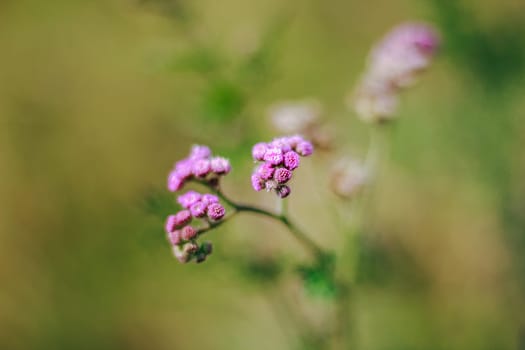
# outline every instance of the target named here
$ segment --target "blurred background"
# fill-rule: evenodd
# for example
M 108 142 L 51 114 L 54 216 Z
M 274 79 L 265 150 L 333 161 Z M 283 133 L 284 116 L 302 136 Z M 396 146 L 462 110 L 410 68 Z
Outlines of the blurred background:
M 333 216 L 347 217 L 350 206 L 329 192 L 329 165 L 342 154 L 362 158 L 368 145 L 369 130 L 343 102 L 358 80 L 370 48 L 395 24 L 416 19 L 436 25 L 444 43 L 434 64 L 416 87 L 404 93 L 398 120 L 389 126 L 382 172 L 368 205 L 366 229 L 360 232 L 360 253 L 356 260 L 338 268 L 352 270 L 357 278 L 348 312 L 353 322 L 347 331 L 354 349 L 525 349 L 525 137 L 525 3 L 520 0 L 481 1 L 461 0 L 278 1 L 202 0 L 64 0 L 60 1 L 2 0 L 0 8 L 0 349 L 306 349 L 303 338 L 324 327 L 332 304 L 327 298 L 309 295 L 287 264 L 309 259 L 298 244 L 279 226 L 262 218 L 244 215 L 207 235 L 217 250 L 204 264 L 180 265 L 173 257 L 163 231 L 164 216 L 177 210 L 173 196 L 165 190 L 166 176 L 175 161 L 186 155 L 192 143 L 210 144 L 215 153 L 230 158 L 234 171 L 224 179 L 225 192 L 234 198 L 272 208 L 274 197 L 251 190 L 249 176 L 252 169 L 251 144 L 277 136 L 267 116 L 268 107 L 277 101 L 314 98 L 323 105 L 322 121 L 333 128 L 334 148 L 306 160 L 294 179 L 290 213 L 321 246 L 337 250 L 347 237 Z

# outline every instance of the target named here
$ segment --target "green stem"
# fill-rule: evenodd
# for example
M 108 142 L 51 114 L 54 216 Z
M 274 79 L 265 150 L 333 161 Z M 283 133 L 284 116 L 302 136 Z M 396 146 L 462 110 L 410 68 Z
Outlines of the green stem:
M 245 212 L 259 214 L 280 222 L 285 225 L 295 238 L 318 259 L 320 260 L 326 256 L 326 254 L 322 248 L 299 228 L 286 214 L 285 210 L 278 214 L 256 206 L 238 203 L 229 198 L 217 187 L 211 187 L 208 183 L 199 181 L 199 183 L 209 188 L 220 197 L 220 199 L 234 209 L 234 212 L 227 217 L 217 223 L 211 224 L 207 227 L 199 230 L 199 234 L 201 234 L 220 225 L 238 213 Z

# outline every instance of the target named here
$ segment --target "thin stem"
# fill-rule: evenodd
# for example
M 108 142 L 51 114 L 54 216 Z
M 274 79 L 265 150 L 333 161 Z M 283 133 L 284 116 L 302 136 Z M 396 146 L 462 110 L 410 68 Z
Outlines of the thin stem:
M 249 212 L 265 216 L 280 222 L 287 227 L 294 237 L 319 260 L 327 255 L 322 248 L 314 241 L 305 234 L 286 214 L 284 210 L 279 214 L 270 211 L 256 206 L 238 203 L 229 198 L 217 187 L 210 186 L 208 183 L 199 181 L 199 183 L 211 189 L 215 193 L 227 204 L 234 209 L 234 212 L 227 217 L 217 223 L 211 224 L 206 228 L 199 230 L 199 234 L 203 233 L 220 225 L 238 213 L 245 212 Z

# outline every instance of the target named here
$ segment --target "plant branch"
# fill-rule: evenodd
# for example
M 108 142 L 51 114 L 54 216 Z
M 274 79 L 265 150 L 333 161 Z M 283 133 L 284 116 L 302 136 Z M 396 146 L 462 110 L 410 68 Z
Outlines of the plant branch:
M 222 220 L 216 223 L 211 223 L 209 226 L 198 231 L 199 235 L 220 225 L 238 213 L 245 212 L 259 214 L 280 222 L 287 227 L 290 232 L 298 241 L 318 259 L 325 258 L 326 254 L 322 248 L 299 228 L 285 213 L 279 214 L 270 211 L 256 206 L 238 203 L 229 198 L 217 187 L 212 186 L 204 181 L 197 181 L 202 185 L 206 186 L 219 196 L 221 200 L 234 209 L 234 212 Z

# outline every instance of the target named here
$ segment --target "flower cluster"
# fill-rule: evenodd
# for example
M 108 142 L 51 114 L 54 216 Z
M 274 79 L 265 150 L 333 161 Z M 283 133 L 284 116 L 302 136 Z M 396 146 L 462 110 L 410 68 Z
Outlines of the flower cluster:
M 435 30 L 428 25 L 416 23 L 406 23 L 395 28 L 372 50 L 368 63 L 368 67 L 353 99 L 353 106 L 360 117 L 367 122 L 383 121 L 393 118 L 397 108 L 399 91 L 413 84 L 416 80 L 418 74 L 429 66 L 439 44 L 439 38 Z
M 204 261 L 211 252 L 211 243 L 205 242 L 200 246 L 195 242 L 199 235 L 199 230 L 190 225 L 193 219 L 203 219 L 209 222 L 215 222 L 223 218 L 225 214 L 225 208 L 220 204 L 217 196 L 210 194 L 201 194 L 195 191 L 189 191 L 184 194 L 179 196 L 177 200 L 179 204 L 183 207 L 183 210 L 167 217 L 165 227 L 169 240 L 173 247 L 173 251 L 175 256 L 180 262 L 185 263 L 194 258 L 198 262 Z
M 268 143 L 258 143 L 252 147 L 252 155 L 254 160 L 263 162 L 255 170 L 251 177 L 252 188 L 256 191 L 260 191 L 264 189 L 268 191 L 274 190 L 280 198 L 286 198 L 291 192 L 290 188 L 286 185 L 292 177 L 292 172 L 300 166 L 300 156 L 306 157 L 313 153 L 313 145 L 302 137 L 297 135 L 295 136 L 277 138 Z
M 210 242 L 205 242 L 199 245 L 196 241 L 199 235 L 222 219 L 226 213 L 217 196 L 209 193 L 203 194 L 191 190 L 177 197 L 177 201 L 183 209 L 167 217 L 165 227 L 168 239 L 172 246 L 174 255 L 182 263 L 187 263 L 193 259 L 197 262 L 203 262 L 212 251 L 212 246 Z M 180 190 L 186 182 L 194 180 L 205 182 L 209 185 L 213 186 L 218 184 L 219 177 L 228 173 L 231 169 L 229 161 L 221 157 L 212 157 L 210 149 L 205 146 L 196 145 L 191 148 L 190 156 L 176 163 L 168 178 L 168 189 L 173 192 Z M 197 228 L 191 224 L 194 219 L 200 221 L 207 226 Z
M 228 160 L 222 157 L 212 157 L 211 151 L 208 147 L 200 145 L 194 145 L 191 150 L 189 156 L 177 162 L 168 177 L 168 189 L 172 192 L 180 190 L 187 181 L 194 179 L 205 181 L 211 184 L 217 183 L 219 177 L 229 173 L 231 169 L 231 166 Z

